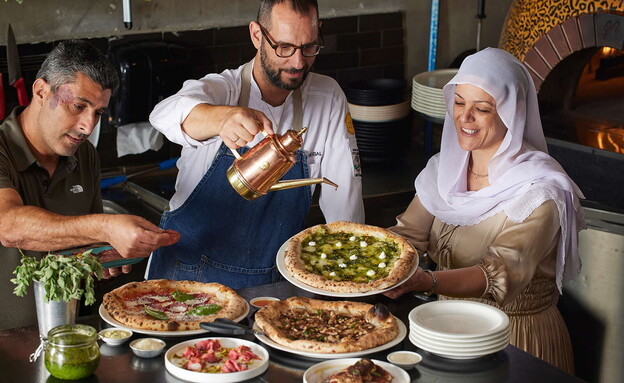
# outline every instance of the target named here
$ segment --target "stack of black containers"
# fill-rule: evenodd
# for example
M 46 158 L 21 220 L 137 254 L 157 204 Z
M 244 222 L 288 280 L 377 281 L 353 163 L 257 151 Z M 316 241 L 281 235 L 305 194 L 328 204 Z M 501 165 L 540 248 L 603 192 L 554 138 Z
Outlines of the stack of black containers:
M 346 87 L 345 92 L 349 105 L 355 128 L 356 138 L 362 161 L 381 161 L 402 158 L 409 146 L 411 135 L 411 115 L 409 105 L 406 99 L 406 85 L 403 79 L 372 79 L 353 82 Z

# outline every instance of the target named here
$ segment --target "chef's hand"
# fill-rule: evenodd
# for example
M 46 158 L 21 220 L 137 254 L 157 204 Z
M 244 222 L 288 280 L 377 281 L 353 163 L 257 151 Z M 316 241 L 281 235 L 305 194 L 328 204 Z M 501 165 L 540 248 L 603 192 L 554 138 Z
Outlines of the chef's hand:
M 382 294 L 390 298 L 395 299 L 401 296 L 406 293 L 410 292 L 419 291 L 427 291 L 431 288 L 432 284 L 432 280 L 428 273 L 424 272 L 424 270 L 420 267 L 418 267 L 415 273 L 406 281 L 402 284 L 394 288 L 383 293 Z
M 229 107 L 223 117 L 223 122 L 220 129 L 219 134 L 223 141 L 229 148 L 234 149 L 245 146 L 248 142 L 252 141 L 257 134 L 263 130 L 269 135 L 274 133 L 271 121 L 261 112 L 253 109 L 241 107 Z
M 103 279 L 108 279 L 117 276 L 121 273 L 126 274 L 130 273 L 132 269 L 132 265 L 124 265 L 120 267 L 119 267 L 104 269 L 103 272 Z
M 164 230 L 144 219 L 140 217 L 132 215 L 120 215 L 104 215 L 104 229 L 107 235 L 106 241 L 119 252 L 121 256 L 125 258 L 138 257 L 146 257 L 159 247 L 171 245 L 177 242 L 180 238 L 180 234 L 173 230 Z

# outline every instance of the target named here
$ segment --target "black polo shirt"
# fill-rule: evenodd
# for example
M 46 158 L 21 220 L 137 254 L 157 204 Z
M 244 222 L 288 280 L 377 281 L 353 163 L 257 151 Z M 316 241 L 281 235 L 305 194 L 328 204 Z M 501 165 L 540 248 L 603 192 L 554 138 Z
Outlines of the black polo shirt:
M 22 112 L 23 108 L 16 108 L 0 127 L 0 188 L 12 188 L 18 191 L 25 205 L 37 206 L 55 213 L 67 215 L 77 215 L 102 212 L 101 194 L 99 186 L 100 174 L 99 158 L 97 152 L 91 143 L 87 141 L 81 145 L 73 156 L 61 157 L 55 172 L 51 178 L 46 170 L 40 166 L 28 146 L 25 138 L 17 120 L 17 115 Z
M 17 115 L 23 111 L 25 107 L 17 107 L 0 126 L 0 188 L 12 188 L 18 191 L 25 205 L 36 206 L 58 214 L 69 215 L 80 215 L 92 213 L 99 213 L 103 211 L 99 184 L 100 174 L 99 158 L 95 149 L 89 141 L 80 145 L 74 156 L 61 157 L 53 176 L 50 178 L 47 171 L 39 166 L 27 143 L 17 120 Z M 13 272 L 20 263 L 21 255 L 18 249 L 0 246 L 0 325 L 0 329 L 19 327 L 37 324 L 33 291 L 30 287 L 26 297 L 18 297 L 13 294 L 14 284 L 9 281 L 14 277 Z M 29 251 L 24 253 L 29 256 L 41 257 L 43 253 Z

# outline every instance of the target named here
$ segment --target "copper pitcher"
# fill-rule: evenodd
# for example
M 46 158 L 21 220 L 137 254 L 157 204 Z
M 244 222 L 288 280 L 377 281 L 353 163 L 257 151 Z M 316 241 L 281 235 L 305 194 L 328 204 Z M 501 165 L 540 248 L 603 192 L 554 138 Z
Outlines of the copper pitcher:
M 275 134 L 267 136 L 242 156 L 235 150 L 231 149 L 236 158 L 226 173 L 228 179 L 233 188 L 243 197 L 248 200 L 254 200 L 270 191 L 285 189 L 321 183 L 326 183 L 337 188 L 336 184 L 325 178 L 296 179 L 294 180 L 280 181 L 280 179 L 296 162 L 295 152 L 303 145 L 302 134 L 308 129 L 304 127 L 301 131 L 289 130 L 283 135 Z

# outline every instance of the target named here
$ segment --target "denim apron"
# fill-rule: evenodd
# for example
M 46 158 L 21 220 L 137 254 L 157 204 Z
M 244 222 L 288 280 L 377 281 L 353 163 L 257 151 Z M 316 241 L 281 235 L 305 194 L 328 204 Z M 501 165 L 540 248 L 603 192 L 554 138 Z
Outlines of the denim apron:
M 206 282 L 218 282 L 235 289 L 276 282 L 281 279 L 275 263 L 278 249 L 289 238 L 303 229 L 304 221 L 311 205 L 311 187 L 307 186 L 271 192 L 253 201 L 246 200 L 235 191 L 227 179 L 226 172 L 234 160 L 234 156 L 226 146 L 222 144 L 211 166 L 185 202 L 177 210 L 165 212 L 161 219 L 160 228 L 171 229 L 181 232 L 181 240 L 173 245 L 159 248 L 152 254 L 148 279 L 192 280 Z M 282 179 L 308 178 L 307 155 L 298 149 L 295 164 Z M 251 80 L 251 62 L 243 68 L 241 94 L 237 105 L 247 107 L 249 99 Z M 298 88 L 293 95 L 293 129 L 302 130 L 302 110 L 301 93 Z M 249 147 L 238 148 L 240 154 L 247 152 Z

